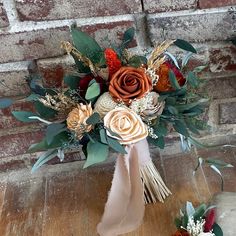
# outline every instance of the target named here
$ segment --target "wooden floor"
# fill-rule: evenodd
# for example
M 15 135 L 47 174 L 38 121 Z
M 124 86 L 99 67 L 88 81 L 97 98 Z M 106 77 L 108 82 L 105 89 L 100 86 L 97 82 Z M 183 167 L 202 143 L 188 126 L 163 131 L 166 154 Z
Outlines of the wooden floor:
M 96 236 L 96 226 L 101 217 L 111 183 L 114 167 L 114 163 L 108 163 L 99 167 L 92 167 L 85 170 L 81 169 L 82 163 L 78 162 L 63 164 L 51 166 L 47 166 L 41 169 L 35 174 L 31 175 L 29 170 L 22 170 L 0 175 L 0 236 L 32 236 L 36 235 L 49 236 Z M 146 206 L 144 222 L 142 226 L 135 232 L 127 234 L 126 236 L 170 236 L 176 230 L 173 221 L 178 213 L 179 209 L 187 200 L 191 201 L 195 204 L 212 199 L 213 195 L 220 191 L 220 178 L 208 167 L 201 168 L 193 177 L 193 170 L 196 165 L 196 155 L 194 152 L 190 154 L 182 154 L 171 156 L 155 154 L 155 162 L 166 183 L 173 193 L 164 204 L 160 203 Z M 217 148 L 219 149 L 199 151 L 198 155 L 204 158 L 211 157 L 224 160 L 236 166 L 236 160 L 235 149 L 229 148 Z M 228 169 L 223 169 L 222 172 L 225 183 L 225 191 L 236 191 L 236 167 Z

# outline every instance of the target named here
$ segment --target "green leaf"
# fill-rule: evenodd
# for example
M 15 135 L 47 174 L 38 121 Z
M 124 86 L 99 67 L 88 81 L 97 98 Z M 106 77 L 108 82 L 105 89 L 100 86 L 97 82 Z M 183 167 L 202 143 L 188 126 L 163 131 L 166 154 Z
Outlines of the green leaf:
M 180 229 L 182 225 L 182 221 L 178 218 L 175 218 L 175 225 L 177 229 Z
M 13 111 L 12 113 L 15 118 L 20 121 L 25 122 L 35 122 L 38 120 L 30 119 L 28 118 L 32 116 L 37 116 L 37 114 L 31 112 L 25 111 Z
M 6 98 L 2 98 L 1 100 L 0 98 L 0 109 L 3 109 L 8 107 L 12 105 L 13 104 L 13 100 L 11 99 Z
M 184 214 L 183 218 L 182 216 L 182 226 L 185 228 L 187 228 L 188 222 L 188 218 L 187 214 Z
M 187 80 L 189 83 L 193 88 L 197 88 L 199 85 L 199 81 L 194 72 L 189 72 L 187 76 Z
M 169 72 L 169 78 L 172 88 L 173 88 L 177 90 L 181 88 L 179 84 L 173 71 L 171 69 Z
M 64 83 L 71 89 L 78 89 L 80 80 L 80 77 L 72 75 L 66 75 L 64 78 Z
M 48 150 L 48 151 L 42 154 L 33 166 L 31 171 L 32 173 L 34 172 L 40 167 L 47 162 L 54 158 L 57 154 L 57 150 Z
M 174 43 L 176 46 L 184 50 L 189 51 L 193 53 L 197 53 L 196 49 L 189 43 L 186 41 L 181 39 L 177 39 Z
M 165 52 L 164 55 L 167 55 L 174 63 L 177 68 L 180 69 L 179 65 L 176 58 L 175 57 L 175 56 L 168 52 Z
M 205 160 L 205 162 L 211 165 L 212 164 L 218 168 L 218 169 L 221 168 L 230 168 L 234 167 L 234 166 L 225 162 L 221 160 L 218 160 L 210 159 L 209 158 Z
M 77 50 L 85 56 L 89 58 L 92 62 L 96 64 L 97 62 L 98 64 L 101 59 L 101 57 L 104 57 L 103 52 L 103 51 L 97 42 L 91 37 L 87 34 L 81 31 L 74 26 L 72 26 L 71 29 L 71 31 L 73 42 Z
M 216 223 L 214 223 L 213 228 L 213 232 L 215 235 L 216 236 L 223 236 L 223 232 L 220 226 Z
M 111 148 L 117 152 L 124 154 L 128 153 L 126 152 L 124 147 L 115 139 L 111 138 L 112 137 L 107 136 L 107 140 L 108 144 Z
M 182 68 L 186 66 L 190 58 L 192 57 L 193 53 L 191 52 L 187 52 L 184 57 L 182 61 Z
M 40 151 L 44 151 L 50 149 L 61 147 L 64 144 L 62 143 L 67 143 L 69 141 L 69 137 L 68 133 L 64 131 L 55 136 L 50 144 L 48 144 L 46 138 L 44 138 L 41 142 L 34 144 L 32 144 L 29 148 L 28 152 L 31 153 Z
M 162 136 L 160 136 L 156 139 L 154 139 L 154 144 L 160 148 L 160 149 L 164 149 L 165 145 L 164 137 Z
M 193 133 L 199 135 L 200 134 L 198 130 L 194 124 L 194 122 L 190 119 L 185 119 L 185 123 L 186 123 L 188 129 Z
M 100 85 L 95 81 L 97 80 L 91 80 L 93 81 L 88 88 L 86 92 L 85 98 L 88 100 L 91 100 L 97 97 L 100 93 Z
M 168 131 L 167 126 L 166 128 L 166 123 L 162 121 L 160 121 L 154 128 L 155 135 L 156 134 L 159 136 L 166 136 L 166 135 Z
M 176 131 L 181 134 L 185 136 L 186 137 L 190 136 L 189 135 L 185 122 L 182 120 L 176 120 L 174 125 L 173 126 Z
M 103 144 L 99 142 L 96 142 L 94 143 L 90 141 L 87 146 L 87 159 L 85 164 L 83 168 L 87 168 L 87 167 L 92 165 L 98 163 L 105 161 L 107 159 L 109 151 L 109 149 L 108 145 Z
M 46 119 L 53 118 L 54 118 L 57 113 L 58 112 L 48 107 L 44 106 L 41 102 L 37 101 L 35 101 L 34 104 L 36 110 L 40 116 Z
M 106 131 L 105 129 L 100 129 L 99 131 L 101 142 L 105 144 L 108 144 L 107 140 L 107 136 Z
M 193 216 L 195 221 L 199 220 L 203 217 L 205 212 L 207 208 L 206 204 L 202 204 L 196 208 L 195 211 L 194 215 Z
M 92 114 L 86 121 L 87 124 L 89 125 L 93 125 L 97 124 L 100 120 L 100 115 L 96 112 Z
M 193 72 L 195 73 L 199 73 L 208 67 L 206 66 L 208 65 L 202 65 L 204 66 L 199 66 L 195 68 L 194 68 Z
M 123 41 L 122 44 L 123 47 L 127 47 L 130 42 L 134 39 L 135 31 L 136 30 L 132 27 L 133 28 L 130 28 L 124 32 L 123 40 L 121 41 Z
M 46 132 L 46 140 L 48 145 L 50 145 L 52 142 L 54 137 L 58 134 L 66 130 L 66 128 L 65 124 L 58 123 L 54 123 L 49 125 L 48 126 Z
M 192 203 L 187 201 L 186 206 L 186 212 L 189 218 L 190 218 L 194 215 L 195 211 L 195 210 Z
M 106 127 L 105 128 L 107 131 L 108 129 L 108 133 L 109 132 L 111 136 L 117 137 L 118 139 L 122 139 L 121 136 L 111 130 L 110 128 Z
M 147 61 L 146 57 L 140 56 L 134 55 L 136 56 L 131 57 L 128 63 L 130 66 L 138 68 L 139 67 L 143 64 L 146 64 L 147 62 Z
M 176 107 L 172 106 L 168 106 L 167 108 L 170 113 L 174 115 L 178 115 L 178 109 L 177 111 Z
M 40 95 L 38 94 L 33 93 L 31 94 L 24 100 L 29 101 L 37 101 L 38 99 L 39 97 L 40 99 Z
M 183 112 L 191 109 L 199 105 L 204 106 L 202 105 L 206 106 L 209 100 L 207 99 L 200 99 L 199 101 L 191 103 L 185 104 L 176 105 L 175 108 L 176 106 L 176 110 L 177 108 L 179 112 Z

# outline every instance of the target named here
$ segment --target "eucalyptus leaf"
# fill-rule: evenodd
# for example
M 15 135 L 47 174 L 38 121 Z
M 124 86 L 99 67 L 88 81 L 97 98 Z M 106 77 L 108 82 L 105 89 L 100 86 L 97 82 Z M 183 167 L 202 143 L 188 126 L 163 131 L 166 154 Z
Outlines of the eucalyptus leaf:
M 92 85 L 91 83 L 86 92 L 85 98 L 87 99 L 85 100 L 91 100 L 97 97 L 98 95 L 99 97 L 100 91 L 100 86 L 94 79 Z
M 165 52 L 164 55 L 167 55 L 174 63 L 177 68 L 180 69 L 179 65 L 177 61 L 177 60 L 174 55 L 169 52 Z
M 117 152 L 123 154 L 127 154 L 127 152 L 126 152 L 124 147 L 115 139 L 111 138 L 112 137 L 107 136 L 107 142 L 110 147 Z
M 221 160 L 218 160 L 210 159 L 209 158 L 205 160 L 206 163 L 212 165 L 216 166 L 218 169 L 221 168 L 230 168 L 234 167 L 234 166 Z
M 193 216 L 195 221 L 199 220 L 203 217 L 205 212 L 207 208 L 206 204 L 202 204 L 196 208 L 195 211 L 194 215 Z
M 37 101 L 35 101 L 34 104 L 36 110 L 40 116 L 46 119 L 53 118 L 54 118 L 57 113 L 58 112 L 48 107 L 44 106 L 41 102 Z
M 177 90 L 181 88 L 179 84 L 173 71 L 171 69 L 169 72 L 169 78 L 172 88 L 173 88 Z
M 37 114 L 31 112 L 25 111 L 12 111 L 13 116 L 18 120 L 24 122 L 36 122 L 37 120 L 30 119 L 29 117 L 33 116 L 37 116 Z
M 80 77 L 72 75 L 66 75 L 64 78 L 64 83 L 71 89 L 78 89 L 79 87 Z
M 0 101 L 0 109 L 3 109 L 8 107 L 12 105 L 13 104 L 13 100 L 8 98 L 1 98 Z
M 184 40 L 181 39 L 177 39 L 174 43 L 175 45 L 184 50 L 189 51 L 193 53 L 197 53 L 196 49 L 188 42 Z
M 176 120 L 174 125 L 173 126 L 176 131 L 181 134 L 185 136 L 186 137 L 190 136 L 189 135 L 189 133 L 186 126 L 185 122 L 182 120 Z
M 31 171 L 32 173 L 34 172 L 40 167 L 47 162 L 54 158 L 57 154 L 57 149 L 53 150 L 49 150 L 41 155 L 34 165 L 33 166 Z
M 85 163 L 83 168 L 87 168 L 89 166 L 105 161 L 107 159 L 109 151 L 109 146 L 96 141 L 95 143 L 94 143 L 90 141 L 87 146 L 87 159 Z
M 100 120 L 100 115 L 96 112 L 94 112 L 86 121 L 87 124 L 89 125 L 93 125 L 97 124 Z
M 75 27 L 75 25 L 74 24 L 71 28 L 71 31 L 73 42 L 77 50 L 82 54 L 87 57 L 94 63 L 99 63 L 99 62 L 101 59 L 101 57 L 104 57 L 103 51 L 99 45 L 94 39 L 84 32 L 83 32 Z
M 187 76 L 187 80 L 189 83 L 193 88 L 197 88 L 199 85 L 199 80 L 195 74 L 195 73 L 190 71 Z
M 190 218 L 194 215 L 195 211 L 195 208 L 194 208 L 192 203 L 187 201 L 186 206 L 186 212 L 189 218 Z
M 128 29 L 124 32 L 122 43 L 122 47 L 126 48 L 127 46 L 128 48 L 129 43 L 134 39 L 135 31 L 136 30 L 132 27 Z
M 182 68 L 184 68 L 185 67 L 192 56 L 194 54 L 191 52 L 187 52 L 184 57 L 182 61 Z
M 65 131 L 54 136 L 52 141 L 49 145 L 47 142 L 46 137 L 39 142 L 40 143 L 33 144 L 30 146 L 28 152 L 31 153 L 40 151 L 44 151 L 50 149 L 61 147 L 63 144 L 68 142 L 69 140 L 69 136 L 67 132 Z
M 54 137 L 58 134 L 68 129 L 66 128 L 65 124 L 59 123 L 54 123 L 49 125 L 48 124 L 46 131 L 46 140 L 48 145 L 50 145 L 52 142 Z
M 220 226 L 216 223 L 214 223 L 213 228 L 213 232 L 215 235 L 216 236 L 223 236 L 223 232 Z
M 107 136 L 106 131 L 105 129 L 100 129 L 99 131 L 101 142 L 105 144 L 108 144 L 107 140 Z

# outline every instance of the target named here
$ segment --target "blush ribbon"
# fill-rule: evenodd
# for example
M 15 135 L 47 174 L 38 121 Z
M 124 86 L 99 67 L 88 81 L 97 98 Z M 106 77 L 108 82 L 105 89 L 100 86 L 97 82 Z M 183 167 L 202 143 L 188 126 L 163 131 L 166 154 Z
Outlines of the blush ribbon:
M 126 149 L 127 154 L 123 155 L 119 153 L 116 162 L 115 170 L 111 188 L 105 208 L 103 216 L 101 222 L 97 225 L 97 230 L 100 236 L 115 236 L 127 233 L 136 229 L 142 224 L 144 213 L 145 206 L 144 201 L 144 190 L 143 185 L 140 174 L 140 167 L 148 163 L 151 159 L 147 140 L 145 139 L 131 145 L 127 145 L 125 149 Z

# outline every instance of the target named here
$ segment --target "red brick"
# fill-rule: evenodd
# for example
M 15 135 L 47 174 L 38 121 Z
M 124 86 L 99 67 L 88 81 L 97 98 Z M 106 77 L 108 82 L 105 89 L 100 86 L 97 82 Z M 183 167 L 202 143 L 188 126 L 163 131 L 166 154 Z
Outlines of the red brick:
M 34 1 L 30 0 L 16 0 L 16 7 L 21 21 L 33 20 L 34 21 L 48 20 L 57 19 L 66 19 L 86 17 L 106 16 L 119 15 L 129 14 L 139 12 L 141 12 L 142 9 L 140 0 L 118 0 L 115 2 L 112 0 L 105 0 L 101 1 L 87 0 L 88 1 L 80 0 L 72 0 L 68 1 L 60 0 L 38 0 Z
M 26 153 L 26 152 L 31 144 L 39 142 L 43 137 L 44 135 L 42 131 L 34 131 L 32 132 L 27 132 L 23 133 L 13 134 L 2 136 L 0 136 L 0 144 L 1 142 L 0 149 L 0 158 L 13 156 L 20 155 Z
M 119 45 L 123 36 L 124 31 L 131 27 L 135 27 L 134 22 L 129 20 L 125 21 L 123 21 L 104 23 L 92 25 L 86 25 L 81 27 L 81 31 L 82 30 L 88 33 L 93 37 L 94 37 L 99 44 L 103 47 L 109 47 L 114 44 Z M 136 40 L 135 40 L 128 46 L 133 47 L 137 45 L 137 44 Z
M 227 6 L 234 5 L 236 4 L 236 0 L 214 0 L 216 1 L 208 0 L 199 0 L 199 7 L 202 8 L 213 8 Z
M 231 71 L 236 71 L 236 48 L 233 44 L 231 44 L 226 45 L 222 45 L 222 47 L 214 47 L 209 50 L 210 58 L 210 68 L 211 72 Z
M 3 0 L 0 0 L 0 28 L 5 27 L 9 25 L 8 17 L 7 16 L 6 11 L 3 5 Z
M 13 61 L 30 60 L 34 59 L 52 57 L 65 54 L 64 52 L 60 47 L 61 41 L 65 40 L 66 41 L 70 39 L 69 27 L 60 27 L 56 28 L 51 28 L 43 30 L 35 30 L 24 32 L 10 33 L 6 32 L 0 34 L 0 49 L 1 53 L 0 58 L 0 63 Z
M 226 40 L 230 38 L 234 37 L 235 24 L 235 20 L 233 16 L 227 11 L 223 12 L 213 12 L 203 11 L 201 12 L 193 12 L 188 14 L 184 13 L 176 14 L 166 14 L 166 16 L 158 17 L 158 15 L 149 15 L 148 20 L 148 24 L 150 35 L 151 40 L 154 45 L 158 42 L 164 41 L 166 39 L 178 39 L 176 38 L 184 39 L 191 42 L 202 42 L 209 41 Z
M 149 0 L 145 0 L 143 1 L 144 5 L 144 9 L 149 13 L 162 12 L 173 11 L 191 9 L 195 9 L 197 6 L 197 0 L 184 0 L 180 1 L 172 0 L 163 1 Z
M 45 86 L 50 87 L 57 87 L 61 85 L 64 75 L 76 70 L 73 68 L 74 64 L 74 60 L 70 56 L 66 56 L 66 57 L 53 58 L 45 59 L 38 60 L 37 63 L 38 70 L 43 79 Z
M 16 63 L 4 64 L 0 65 L 0 97 L 11 96 L 26 95 L 30 92 L 29 87 L 25 79 L 25 77 L 29 75 L 28 67 L 28 63 L 22 63 L 24 62 L 20 63 Z
M 7 129 L 19 127 L 26 126 L 27 126 L 31 123 L 27 123 L 21 122 L 14 118 L 13 114 L 12 116 L 12 111 L 34 111 L 33 104 L 29 102 L 18 102 L 16 103 L 10 107 L 4 109 L 0 109 L 0 118 L 1 116 L 0 123 L 0 130 L 3 129 Z

